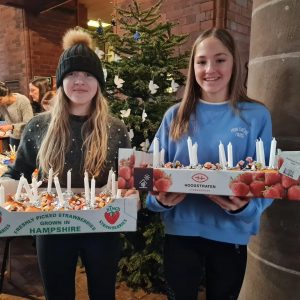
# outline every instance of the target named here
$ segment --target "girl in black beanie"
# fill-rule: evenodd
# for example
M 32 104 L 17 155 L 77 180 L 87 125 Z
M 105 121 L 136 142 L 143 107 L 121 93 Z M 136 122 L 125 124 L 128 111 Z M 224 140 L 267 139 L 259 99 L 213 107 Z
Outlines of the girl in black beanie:
M 21 172 L 30 182 L 32 172 L 38 167 L 40 177 L 47 177 L 50 167 L 54 174 L 58 174 L 61 186 L 66 187 L 67 170 L 72 169 L 72 187 L 83 187 L 85 170 L 96 179 L 97 188 L 106 184 L 109 170 L 117 168 L 118 147 L 131 147 L 125 124 L 109 115 L 107 100 L 103 97 L 104 83 L 104 78 L 100 60 L 91 48 L 91 38 L 87 33 L 80 30 L 70 30 L 64 37 L 63 42 L 65 50 L 60 58 L 56 73 L 57 87 L 57 97 L 52 110 L 35 116 L 26 126 L 14 166 L 10 169 L 9 176 L 16 179 L 20 178 Z M 117 233 L 103 233 L 51 235 L 37 236 L 36 240 L 38 260 L 47 300 L 75 300 L 75 273 L 79 255 L 86 269 L 89 297 L 94 300 L 115 300 L 115 286 L 117 269 L 120 252 L 120 237 Z

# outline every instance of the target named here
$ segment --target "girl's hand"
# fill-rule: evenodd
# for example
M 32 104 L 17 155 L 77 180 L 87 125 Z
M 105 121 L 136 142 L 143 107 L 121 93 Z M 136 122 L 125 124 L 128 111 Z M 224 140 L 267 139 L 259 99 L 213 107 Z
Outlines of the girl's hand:
M 228 197 L 224 196 L 212 195 L 207 195 L 207 197 L 218 205 L 225 210 L 233 212 L 241 209 L 248 204 L 251 198 L 246 197 L 244 198 L 233 196 Z
M 170 206 L 168 207 L 174 206 L 183 201 L 186 195 L 187 194 L 181 193 L 175 193 L 157 192 L 152 192 L 152 196 L 153 194 L 159 202 L 165 206 Z

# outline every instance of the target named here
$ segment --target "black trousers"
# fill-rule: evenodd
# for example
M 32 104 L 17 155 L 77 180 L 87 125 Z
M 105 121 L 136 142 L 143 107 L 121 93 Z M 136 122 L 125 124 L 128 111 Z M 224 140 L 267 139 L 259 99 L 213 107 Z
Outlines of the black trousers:
M 198 289 L 201 281 L 205 275 L 206 281 L 206 300 L 233 300 L 237 299 L 241 288 L 245 272 L 247 257 L 247 246 L 218 242 L 198 237 L 185 237 L 183 236 L 165 235 L 164 260 L 164 264 L 167 282 L 175 294 L 175 300 L 197 300 Z
M 120 237 L 118 233 L 96 233 L 92 234 L 55 235 L 43 236 L 37 236 L 36 242 L 39 266 L 45 291 L 46 300 L 75 300 L 75 275 L 78 258 L 80 256 L 86 271 L 89 297 L 93 300 L 115 300 L 115 289 L 116 277 L 120 255 Z

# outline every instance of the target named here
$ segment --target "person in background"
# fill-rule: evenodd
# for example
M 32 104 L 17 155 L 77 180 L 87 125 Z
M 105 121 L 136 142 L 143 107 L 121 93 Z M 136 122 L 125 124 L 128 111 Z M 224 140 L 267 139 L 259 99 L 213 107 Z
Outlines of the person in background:
M 192 50 L 184 95 L 181 103 L 172 106 L 166 113 L 156 136 L 159 140 L 161 148 L 165 149 L 165 161 L 179 161 L 185 165 L 189 165 L 187 141 L 188 137 L 199 144 L 199 163 L 211 162 L 215 163 L 219 162 L 218 146 L 221 140 L 226 146 L 230 141 L 233 146 L 234 164 L 248 157 L 255 157 L 256 140 L 261 138 L 265 145 L 265 153 L 269 153 L 272 136 L 272 125 L 269 111 L 264 105 L 247 97 L 244 89 L 239 54 L 233 38 L 227 30 L 214 28 L 202 32 L 195 42 Z M 156 192 L 148 195 L 146 200 L 148 209 L 161 213 L 165 229 L 164 264 L 167 282 L 174 292 L 176 300 L 196 300 L 200 283 L 206 277 L 206 300 L 233 300 L 238 298 L 245 272 L 247 257 L 247 244 L 251 236 L 258 232 L 261 215 L 273 200 L 264 198 L 229 197 L 214 195 L 188 194 Z
M 72 168 L 72 187 L 84 188 L 84 171 L 88 172 L 90 178 L 94 176 L 97 188 L 106 185 L 110 168 L 117 169 L 119 147 L 130 148 L 130 142 L 126 127 L 123 122 L 110 115 L 107 101 L 103 95 L 105 84 L 102 66 L 98 57 L 92 49 L 92 40 L 89 34 L 79 29 L 67 31 L 63 39 L 64 51 L 61 56 L 57 67 L 56 76 L 58 89 L 54 106 L 50 111 L 36 115 L 26 126 L 16 159 L 15 163 L 5 176 L 15 179 L 19 179 L 22 173 L 31 182 L 31 175 L 35 169 L 39 168 L 39 178 L 47 178 L 50 168 L 54 169 L 52 174 L 57 174 L 62 187 L 67 187 L 67 172 Z M 120 234 L 116 232 L 103 233 L 48 235 L 41 235 L 36 237 L 36 242 L 38 261 L 47 300 L 53 300 L 62 299 L 66 300 L 75 299 L 75 275 L 77 262 L 79 255 L 86 269 L 89 297 L 93 300 L 114 300 L 116 277 L 121 248 L 120 241 Z
M 10 131 L 12 132 L 9 139 L 9 143 L 17 148 L 19 144 L 22 132 L 26 124 L 33 116 L 33 112 L 30 103 L 29 99 L 25 96 L 18 93 L 11 93 L 8 87 L 4 82 L 0 82 L 0 119 L 4 120 L 5 124 L 0 125 L 0 130 L 5 132 Z
M 44 111 L 48 111 L 52 109 L 54 105 L 54 103 L 56 99 L 56 92 L 55 92 L 51 90 L 51 91 L 46 92 L 41 101 L 41 105 Z
M 31 99 L 31 103 L 33 110 L 34 114 L 36 114 L 45 111 L 45 110 L 41 104 L 41 102 L 45 94 L 49 91 L 51 91 L 51 88 L 49 82 L 47 78 L 39 77 L 41 78 L 36 78 L 31 80 L 29 84 L 29 95 Z

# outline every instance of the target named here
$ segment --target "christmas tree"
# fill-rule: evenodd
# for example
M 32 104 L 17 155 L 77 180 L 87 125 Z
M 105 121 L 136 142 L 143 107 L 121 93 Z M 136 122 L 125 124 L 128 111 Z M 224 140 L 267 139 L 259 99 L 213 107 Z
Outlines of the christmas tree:
M 138 3 L 134 0 L 127 10 L 116 8 L 116 21 L 118 28 L 122 31 L 120 35 L 103 29 L 101 24 L 94 35 L 97 39 L 99 45 L 110 45 L 104 52 L 108 57 L 102 62 L 107 71 L 107 97 L 110 103 L 112 112 L 124 120 L 132 139 L 132 143 L 137 149 L 141 148 L 147 151 L 148 142 L 152 140 L 158 128 L 164 113 L 176 100 L 176 90 L 183 85 L 185 78 L 181 71 L 187 67 L 187 53 L 180 54 L 180 47 L 187 37 L 172 34 L 172 28 L 177 24 L 169 22 L 159 22 L 160 16 L 159 12 L 162 2 L 161 0 L 149 9 L 142 10 Z
M 146 9 L 141 9 L 138 2 L 134 0 L 127 10 L 116 7 L 116 19 L 112 20 L 113 25 L 117 24 L 120 35 L 102 27 L 101 20 L 96 31 L 92 33 L 97 42 L 99 48 L 97 51 L 107 72 L 106 85 L 107 96 L 112 111 L 115 115 L 123 120 L 127 127 L 132 140 L 132 145 L 138 149 L 147 150 L 161 122 L 164 113 L 171 105 L 180 100 L 176 96 L 177 89 L 184 84 L 185 77 L 180 70 L 187 68 L 187 61 L 188 53 L 180 53 L 180 47 L 185 41 L 187 36 L 173 34 L 172 30 L 177 24 L 170 22 L 161 22 L 159 12 L 162 4 L 161 0 L 151 7 Z M 165 288 L 162 264 L 162 253 L 163 229 L 159 215 L 146 210 L 143 205 L 138 217 L 138 229 L 136 233 L 124 235 L 124 255 L 120 262 L 119 280 L 126 280 L 128 286 L 136 288 L 142 288 L 148 291 L 161 291 Z

